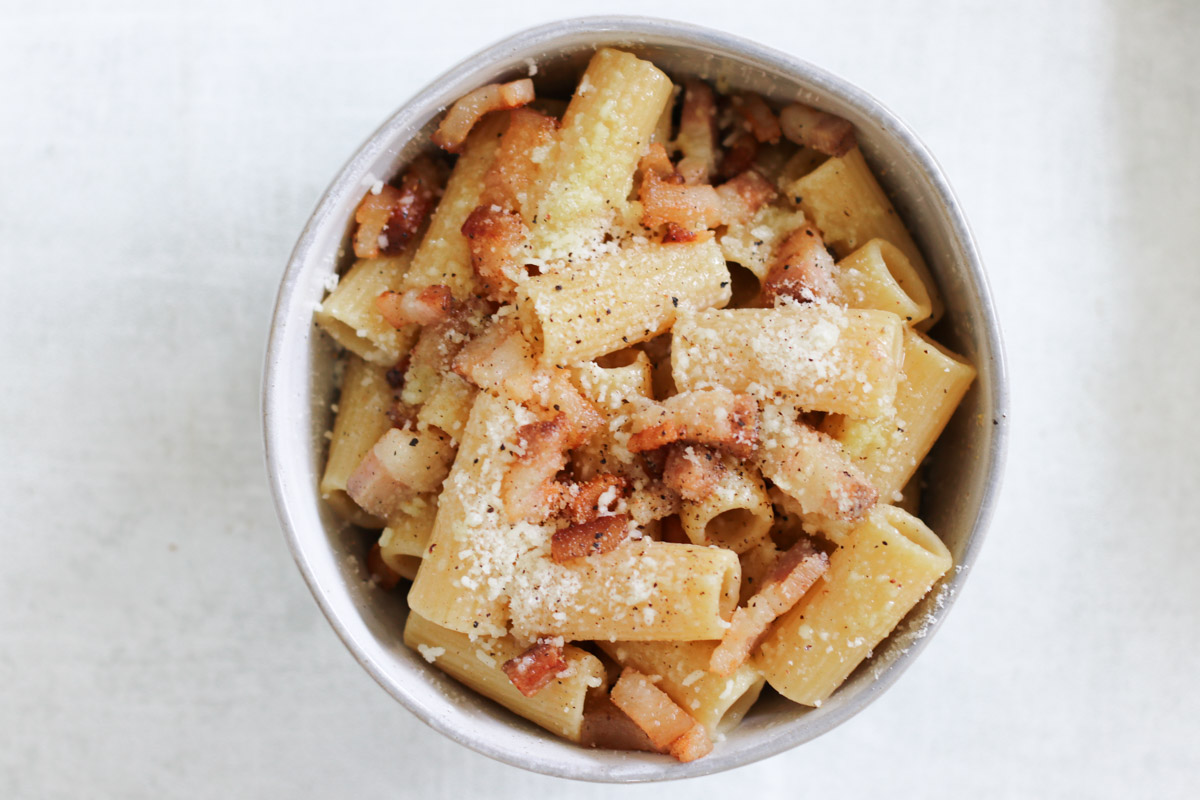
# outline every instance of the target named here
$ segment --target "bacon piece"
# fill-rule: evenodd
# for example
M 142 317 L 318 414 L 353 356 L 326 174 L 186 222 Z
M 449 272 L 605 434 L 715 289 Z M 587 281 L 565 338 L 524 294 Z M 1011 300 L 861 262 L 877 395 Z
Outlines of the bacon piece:
M 532 80 L 526 78 L 503 84 L 493 83 L 476 89 L 456 101 L 447 113 L 432 136 L 433 142 L 443 149 L 453 153 L 459 152 L 476 122 L 489 112 L 516 108 L 527 104 L 534 100 L 535 94 Z
M 448 436 L 435 428 L 417 432 L 391 428 L 381 437 L 347 479 L 347 494 L 364 510 L 375 516 L 387 519 L 401 511 L 404 502 L 417 494 L 438 490 L 446 476 L 456 451 Z
M 686 434 L 686 429 L 670 420 L 666 420 L 658 424 L 650 425 L 631 435 L 627 443 L 627 449 L 634 453 L 656 450 L 684 438 Z
M 418 289 L 410 289 L 403 292 L 384 291 L 375 300 L 375 304 L 380 313 L 389 324 L 398 329 L 410 324 L 426 326 L 435 324 L 447 318 L 454 308 L 455 302 L 451 289 L 444 285 L 434 285 Z
M 415 376 L 422 375 L 427 382 L 450 370 L 459 352 L 468 341 L 481 330 L 487 317 L 495 307 L 473 298 L 464 303 L 457 303 L 451 313 L 440 322 L 422 328 L 415 344 L 409 355 L 409 365 L 405 378 L 406 384 L 414 381 Z
M 694 242 L 699 239 L 699 234 L 681 226 L 674 222 L 667 222 L 661 242 L 665 244 Z
M 708 183 L 715 170 L 716 160 L 716 104 L 713 91 L 706 83 L 696 80 L 690 80 L 685 83 L 678 135 L 676 139 L 676 145 L 683 155 L 677 168 L 687 184 L 693 185 Z
M 774 143 L 778 141 L 781 135 L 780 121 L 761 96 L 751 93 L 743 93 L 732 97 L 733 106 L 742 117 L 748 129 L 759 143 Z
M 548 418 L 563 415 L 566 434 L 564 449 L 572 449 L 584 443 L 606 424 L 606 420 L 570 381 L 568 374 L 562 370 L 543 370 L 538 368 L 530 346 L 521 333 L 516 318 L 506 317 L 495 322 L 481 335 L 462 348 L 455 357 L 452 368 L 459 375 L 485 390 L 504 393 L 535 410 L 541 409 Z
M 738 131 L 730 137 L 721 162 L 721 171 L 724 176 L 732 178 L 752 168 L 757 158 L 759 146 L 753 135 L 746 131 Z
M 558 531 L 552 536 L 552 560 L 560 564 L 574 559 L 607 553 L 616 548 L 627 536 L 631 519 L 626 513 L 621 515 L 601 516 L 583 524 L 573 525 Z
M 382 247 L 384 253 L 391 255 L 401 253 L 416 236 L 433 210 L 437 193 L 442 182 L 442 171 L 429 157 L 418 157 L 403 176 L 400 189 L 401 195 L 394 207 L 384 232 L 387 237 L 387 245 Z
M 785 108 L 781 111 L 779 120 L 783 135 L 793 142 L 831 156 L 842 157 L 857 145 L 853 125 L 845 119 L 823 112 L 802 104 L 796 103 Z
M 709 671 L 722 676 L 730 676 L 743 664 L 774 620 L 792 608 L 824 573 L 829 565 L 828 555 L 816 549 L 811 540 L 804 538 L 780 556 L 758 590 L 744 607 L 737 608 L 732 616 L 730 625 L 710 659 Z
M 761 207 L 775 198 L 777 194 L 775 187 L 755 170 L 748 169 L 720 186 L 716 190 L 722 206 L 722 219 L 725 224 L 731 224 L 735 222 L 748 222 Z
M 519 214 L 494 205 L 480 205 L 467 218 L 461 228 L 461 233 L 466 237 L 470 254 L 471 264 L 483 287 L 485 296 L 497 302 L 512 302 L 515 298 L 515 281 L 510 271 L 516 266 L 517 256 L 528 235 L 528 230 Z
M 516 688 L 526 697 L 533 697 L 568 667 L 561 639 L 553 640 L 540 636 L 536 642 L 519 655 L 507 661 L 502 665 L 502 669 Z
M 392 590 L 398 583 L 402 575 L 393 570 L 383 559 L 380 545 L 376 542 L 369 551 L 367 559 L 367 565 L 368 571 L 377 585 L 386 590 Z
M 543 420 L 523 425 L 516 433 L 521 454 L 513 461 L 502 480 L 501 495 L 509 521 L 514 523 L 520 521 L 540 522 L 552 514 L 563 499 L 563 486 L 555 482 L 555 475 L 566 466 L 568 445 L 573 432 L 565 414 L 560 413 L 550 420 Z
M 711 744 L 703 727 L 652 683 L 646 675 L 626 666 L 610 694 L 612 702 L 640 727 L 659 751 L 668 751 L 678 758 L 697 758 L 711 750 Z M 673 745 L 685 736 L 678 749 Z
M 673 183 L 682 183 L 682 178 L 677 173 L 663 144 L 656 141 L 650 145 L 646 153 L 639 162 L 639 168 L 644 176 L 653 175 Z
M 663 483 L 678 492 L 683 498 L 695 502 L 701 501 L 713 491 L 725 475 L 726 469 L 718 452 L 711 448 L 700 445 L 688 445 L 677 443 L 669 447 L 663 474 Z
M 642 171 L 642 184 L 638 195 L 643 205 L 642 224 L 651 229 L 670 223 L 687 230 L 701 230 L 715 227 L 721 223 L 723 208 L 715 189 L 707 185 L 685 185 L 683 176 L 675 171 L 662 144 L 652 143 L 639 165 Z
M 569 507 L 570 517 L 575 524 L 583 524 L 598 517 L 602 511 L 607 511 L 609 505 L 626 493 L 629 487 L 629 481 L 625 477 L 609 473 L 602 473 L 581 484 L 576 484 L 571 493 L 572 498 Z
M 652 173 L 644 175 L 639 197 L 643 206 L 641 221 L 644 226 L 651 229 L 671 223 L 687 230 L 703 230 L 720 226 L 724 217 L 724 209 L 717 191 L 710 185 L 687 186 L 680 181 L 662 178 Z
M 516 317 L 505 317 L 494 322 L 478 336 L 465 345 L 455 357 L 451 367 L 455 373 L 482 389 L 494 392 L 503 392 L 523 403 L 530 402 L 534 396 L 534 381 L 538 370 L 532 349 L 521 333 Z
M 689 441 L 720 448 L 741 459 L 748 458 L 756 450 L 758 439 L 758 406 L 753 397 L 745 394 L 735 394 L 723 387 L 709 390 L 696 390 L 679 393 L 659 403 L 648 404 L 633 415 L 633 432 L 626 447 L 632 452 L 641 452 L 661 447 L 676 441 Z
M 613 703 L 607 694 L 601 691 L 596 691 L 586 696 L 581 735 L 581 745 L 585 747 L 631 751 L 659 752 L 646 734 L 622 711 Z
M 530 194 L 541 172 L 541 163 L 535 162 L 535 152 L 544 152 L 554 140 L 559 121 L 530 108 L 519 108 L 511 111 L 509 124 L 500 140 L 499 147 L 492 163 L 484 177 L 484 190 L 481 196 L 481 205 L 489 206 L 494 205 L 509 211 L 522 211 L 535 200 Z M 525 218 L 531 218 L 532 214 L 526 213 Z
M 393 255 L 402 252 L 424 223 L 433 207 L 439 176 L 437 168 L 430 159 L 423 157 L 415 160 L 403 177 L 400 188 L 385 184 L 378 193 L 369 190 L 356 210 L 355 219 L 359 225 L 354 238 L 354 252 L 358 258 L 375 258 L 382 254 Z
M 378 257 L 381 251 L 381 244 L 390 244 L 390 240 L 384 238 L 384 232 L 392 213 L 393 207 L 399 200 L 400 190 L 386 183 L 379 192 L 368 191 L 355 212 L 355 220 L 358 225 L 354 239 L 353 247 L 355 255 L 359 258 L 371 258 Z
M 786 297 L 798 302 L 835 301 L 840 298 L 840 290 L 833 277 L 834 261 L 824 246 L 819 232 L 810 224 L 806 224 L 795 230 L 779 245 L 771 266 L 761 288 L 761 296 L 767 308 L 775 305 L 778 298 Z

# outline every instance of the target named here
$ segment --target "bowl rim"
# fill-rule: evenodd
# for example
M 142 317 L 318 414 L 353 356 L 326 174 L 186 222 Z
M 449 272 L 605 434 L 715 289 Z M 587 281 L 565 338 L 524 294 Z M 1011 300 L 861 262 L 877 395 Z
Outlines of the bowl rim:
M 921 652 L 948 615 L 982 546 L 997 505 L 1007 452 L 1009 403 L 1006 358 L 990 286 L 970 226 L 938 162 L 907 124 L 868 92 L 829 71 L 787 53 L 729 33 L 671 19 L 626 15 L 598 15 L 567 18 L 524 29 L 471 54 L 435 78 L 396 110 L 356 149 L 322 194 L 289 257 L 274 305 L 265 355 L 261 396 L 264 454 L 274 504 L 292 556 L 324 616 L 358 663 L 395 699 L 428 726 L 456 742 L 498 761 L 547 775 L 600 782 L 624 782 L 670 780 L 707 775 L 742 766 L 773 756 L 820 736 L 859 713 L 890 688 Z M 918 166 L 942 204 L 976 297 L 975 306 L 989 350 L 990 402 L 994 413 L 985 477 L 972 528 L 954 574 L 948 577 L 945 605 L 913 644 L 849 702 L 806 726 L 794 727 L 722 760 L 718 752 L 692 763 L 623 772 L 611 777 L 601 759 L 582 771 L 529 757 L 520 747 L 486 740 L 454 725 L 413 695 L 364 650 L 331 603 L 300 542 L 288 503 L 285 479 L 289 466 L 278 456 L 283 437 L 296 434 L 274 410 L 281 401 L 276 387 L 283 362 L 280 352 L 291 324 L 309 324 L 309 320 L 292 320 L 287 312 L 319 234 L 346 193 L 362 187 L 354 177 L 364 162 L 374 159 L 392 143 L 391 132 L 406 125 L 409 118 L 438 108 L 439 88 L 457 83 L 493 64 L 507 53 L 540 46 L 552 48 L 580 34 L 647 37 L 681 46 L 732 51 L 799 76 L 881 124 Z

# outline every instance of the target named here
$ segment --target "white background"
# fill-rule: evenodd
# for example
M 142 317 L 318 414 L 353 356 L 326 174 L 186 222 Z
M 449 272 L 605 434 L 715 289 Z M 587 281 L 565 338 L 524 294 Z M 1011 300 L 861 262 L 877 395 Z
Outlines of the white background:
M 726 2 L 577 4 L 538 2 L 119 2 L 85 5 L 2 1 L 0 23 L 0 536 L 0 797 L 427 797 L 753 797 L 1194 797 L 1200 789 L 1200 534 L 1193 498 L 1200 477 L 1196 300 L 1200 293 L 1200 5 L 1183 2 Z M 582 13 L 652 12 L 725 29 L 802 56 L 864 86 L 908 121 L 941 160 L 976 230 L 1006 334 L 1012 389 L 1012 444 L 1003 500 L 982 556 L 952 615 L 919 661 L 886 696 L 848 724 L 805 747 L 735 772 L 678 784 L 624 789 L 564 783 L 488 761 L 432 733 L 371 682 L 330 631 L 290 560 L 267 492 L 258 419 L 260 366 L 274 293 L 289 250 L 324 186 L 356 146 L 399 104 L 448 66 L 506 33 L 560 16 Z

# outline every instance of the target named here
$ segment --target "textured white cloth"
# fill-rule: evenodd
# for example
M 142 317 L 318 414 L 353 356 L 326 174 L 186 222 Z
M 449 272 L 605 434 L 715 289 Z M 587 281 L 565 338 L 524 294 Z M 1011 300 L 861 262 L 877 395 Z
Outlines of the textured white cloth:
M 591 799 L 618 789 L 567 784 L 488 761 L 431 732 L 378 688 L 336 640 L 291 562 L 267 492 L 258 419 L 261 358 L 276 284 L 290 249 L 322 189 L 347 156 L 394 108 L 446 67 L 504 34 L 569 13 L 658 13 L 728 30 L 797 54 L 859 83 L 908 120 L 945 166 L 978 236 L 1006 333 L 1013 394 L 1011 457 L 1002 504 L 974 575 L 937 638 L 900 682 L 865 713 L 818 741 L 755 766 L 689 783 L 619 790 L 627 797 L 1066 797 L 1194 797 L 1199 755 L 1200 528 L 1191 500 L 1199 478 L 1195 301 L 1200 295 L 1200 74 L 1194 61 L 1200 6 L 1182 2 L 795 3 L 565 3 L 171 2 L 118 0 L 107 4 L 0 4 L 0 256 L 5 314 L 0 315 L 0 537 L 0 797 L 528 797 L 532 791 Z

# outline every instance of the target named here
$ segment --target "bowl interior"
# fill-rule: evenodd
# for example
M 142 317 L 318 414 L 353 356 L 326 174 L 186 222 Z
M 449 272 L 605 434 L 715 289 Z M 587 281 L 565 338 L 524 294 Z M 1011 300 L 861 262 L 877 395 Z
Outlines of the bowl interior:
M 473 749 L 518 766 L 565 777 L 614 781 L 658 780 L 712 773 L 772 755 L 823 733 L 862 709 L 894 681 L 938 626 L 979 547 L 999 475 L 1005 419 L 1001 352 L 988 292 L 967 226 L 936 164 L 907 128 L 866 93 L 804 62 L 727 35 L 670 22 L 640 19 L 601 18 L 569 21 L 527 31 L 489 49 L 456 67 L 403 107 L 375 133 L 335 179 L 298 243 L 281 287 L 267 358 L 264 398 L 267 453 L 277 505 L 295 557 L 326 615 L 357 659 L 393 695 L 428 724 Z M 385 593 L 368 583 L 362 564 L 373 535 L 344 524 L 320 502 L 316 490 L 324 457 L 325 433 L 332 425 L 329 403 L 335 393 L 335 346 L 314 327 L 311 317 L 327 277 L 350 263 L 350 220 L 363 191 L 377 179 L 391 177 L 423 147 L 444 108 L 475 85 L 527 75 L 535 62 L 539 95 L 568 96 L 594 48 L 610 43 L 649 59 L 677 80 L 695 75 L 728 87 L 755 91 L 779 103 L 800 100 L 849 119 L 856 126 L 860 146 L 924 252 L 946 300 L 946 315 L 933 335 L 976 365 L 980 375 L 935 449 L 921 516 L 944 539 L 958 565 L 916 608 L 865 664 L 819 709 L 803 708 L 767 691 L 742 724 L 706 758 L 684 765 L 656 756 L 584 750 L 556 738 L 469 691 L 407 649 L 400 639 L 407 613 L 403 592 Z

